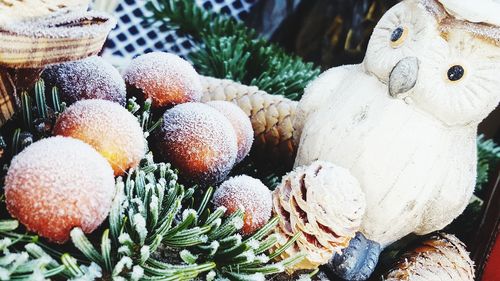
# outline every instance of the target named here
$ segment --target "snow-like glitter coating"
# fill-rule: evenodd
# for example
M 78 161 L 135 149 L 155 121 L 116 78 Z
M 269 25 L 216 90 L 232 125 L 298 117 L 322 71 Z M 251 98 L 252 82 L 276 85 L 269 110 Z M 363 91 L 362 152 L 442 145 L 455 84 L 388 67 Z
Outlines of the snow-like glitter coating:
M 63 112 L 57 120 L 53 131 L 55 135 L 67 136 L 79 139 L 89 144 L 93 147 L 104 157 L 108 160 L 112 167 L 116 176 L 122 175 L 129 169 L 137 166 L 144 155 L 145 151 L 145 143 L 142 130 L 136 117 L 120 105 L 116 103 L 104 100 L 84 100 L 75 103 Z
M 233 177 L 223 182 L 215 192 L 212 201 L 216 208 L 222 206 L 227 209 L 226 214 L 227 215 L 231 214 L 240 209 L 244 211 L 244 225 L 240 232 L 244 235 L 250 235 L 265 225 L 270 219 L 272 211 L 272 196 L 270 191 L 260 180 L 244 175 Z
M 162 161 L 170 162 L 175 168 L 179 169 L 180 175 L 186 180 L 206 185 L 214 184 L 223 181 L 234 165 L 237 153 L 237 147 L 236 134 L 229 120 L 217 110 L 205 104 L 199 103 L 185 103 L 174 107 L 166 111 L 163 117 L 163 124 L 158 133 L 157 140 L 157 145 Z
M 16 218 L 30 230 L 56 243 L 63 243 L 68 240 L 71 230 L 75 227 L 80 227 L 84 232 L 89 233 L 96 229 L 106 218 L 111 207 L 114 191 L 114 176 L 110 165 L 98 152 L 89 145 L 77 139 L 62 137 L 51 137 L 34 143 L 15 156 L 8 171 L 5 182 L 5 192 L 7 208 L 10 214 Z
M 116 102 L 125 106 L 126 98 L 126 90 L 125 83 L 118 70 L 102 58 L 97 56 L 93 56 L 82 60 L 64 63 L 48 67 L 43 72 L 42 77 L 49 86 L 57 86 L 60 90 L 61 99 L 69 105 L 80 100 L 93 99 L 102 99 Z
M 190 63 L 179 57 L 173 54 L 161 52 L 153 52 L 139 56 L 133 60 L 125 71 L 124 77 L 130 92 L 142 99 L 151 98 L 153 108 L 160 108 L 188 102 L 196 102 L 201 100 L 202 92 L 202 87 L 200 77 Z
M 207 103 L 209 105 L 216 109 L 224 115 L 231 123 L 235 131 L 237 136 L 238 152 L 236 162 L 237 163 L 241 162 L 248 154 L 251 150 L 254 138 L 254 133 L 252 125 L 249 118 L 242 109 L 235 104 L 231 102 L 225 101 L 212 101 Z

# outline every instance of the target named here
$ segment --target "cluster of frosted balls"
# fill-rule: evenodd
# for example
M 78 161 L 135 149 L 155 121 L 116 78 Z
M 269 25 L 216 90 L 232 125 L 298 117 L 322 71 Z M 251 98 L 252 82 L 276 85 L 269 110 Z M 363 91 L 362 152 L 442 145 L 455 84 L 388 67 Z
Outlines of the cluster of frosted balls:
M 53 242 L 62 243 L 68 240 L 71 230 L 75 227 L 80 227 L 84 232 L 89 233 L 96 229 L 106 218 L 111 207 L 114 191 L 114 177 L 112 168 L 106 160 L 95 149 L 80 140 L 58 136 L 44 139 L 34 143 L 25 149 L 13 159 L 5 180 L 5 192 L 7 208 L 11 215 L 16 218 L 31 231 L 35 232 Z
M 100 57 L 95 56 L 82 60 L 48 67 L 43 74 L 48 86 L 59 86 L 62 100 L 71 105 L 57 119 L 52 133 L 57 136 L 34 143 L 14 158 L 6 179 L 6 199 L 9 212 L 30 230 L 57 243 L 65 243 L 72 228 L 79 227 L 85 232 L 92 232 L 107 217 L 114 192 L 114 176 L 121 176 L 128 170 L 137 166 L 144 156 L 146 145 L 143 131 L 136 117 L 124 108 L 127 88 L 141 100 L 151 99 L 153 107 L 158 110 L 172 107 L 163 114 L 162 126 L 157 130 L 154 138 L 159 158 L 175 166 L 183 178 L 190 182 L 203 185 L 217 184 L 225 179 L 233 167 L 249 153 L 253 142 L 253 130 L 248 116 L 237 106 L 229 102 L 217 101 L 206 104 L 198 103 L 202 94 L 200 77 L 189 63 L 181 58 L 171 54 L 157 52 L 140 56 L 133 60 L 125 72 L 125 82 L 116 69 Z M 260 181 L 244 176 L 227 180 L 217 192 L 218 204 L 225 205 L 230 213 L 240 207 L 246 209 L 242 233 L 248 234 L 263 226 L 269 219 L 271 212 L 271 196 L 269 191 Z M 232 198 L 237 201 L 225 201 L 225 198 Z

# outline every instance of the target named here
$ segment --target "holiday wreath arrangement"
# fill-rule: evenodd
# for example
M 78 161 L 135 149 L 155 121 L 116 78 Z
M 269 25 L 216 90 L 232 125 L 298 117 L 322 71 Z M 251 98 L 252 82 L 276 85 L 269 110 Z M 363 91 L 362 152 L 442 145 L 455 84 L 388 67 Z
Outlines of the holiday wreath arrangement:
M 240 23 L 202 9 L 189 0 L 166 0 L 147 3 L 152 15 L 147 21 L 157 21 L 188 34 L 202 46 L 190 56 L 191 63 L 173 54 L 158 52 L 143 54 L 117 68 L 97 55 L 115 20 L 102 12 L 87 11 L 87 1 L 56 1 L 33 6 L 33 1 L 9 1 L 0 3 L 0 105 L 2 180 L 0 235 L 0 280 L 247 280 L 327 278 L 319 267 L 345 280 L 367 280 L 370 276 L 384 280 L 474 280 L 474 266 L 462 242 L 451 234 L 437 233 L 464 211 L 474 190 L 478 168 L 478 183 L 484 184 L 491 161 L 498 161 L 499 148 L 480 137 L 478 162 L 476 152 L 477 124 L 499 104 L 498 66 L 500 61 L 500 23 L 487 7 L 500 8 L 497 3 L 484 0 L 484 5 L 464 8 L 457 0 L 404 1 L 389 10 L 374 30 L 364 63 L 336 68 L 323 72 L 267 42 Z M 394 261 L 390 270 L 374 273 L 382 250 L 411 233 L 422 235 L 432 233 Z

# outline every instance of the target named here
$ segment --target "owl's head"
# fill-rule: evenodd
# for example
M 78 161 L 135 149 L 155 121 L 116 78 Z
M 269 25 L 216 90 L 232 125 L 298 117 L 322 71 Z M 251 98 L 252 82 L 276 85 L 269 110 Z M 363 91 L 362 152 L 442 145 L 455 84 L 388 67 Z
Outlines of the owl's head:
M 363 65 L 365 70 L 387 84 L 390 96 L 403 100 L 410 105 L 433 116 L 448 126 L 463 126 L 479 123 L 500 103 L 500 28 L 491 23 L 476 23 L 459 18 L 443 5 L 435 0 L 406 0 L 395 6 L 385 14 L 376 27 L 370 40 Z M 440 0 L 444 3 L 450 1 L 456 4 L 460 0 Z M 480 0 L 488 3 L 493 0 Z M 487 22 L 487 15 L 483 20 Z

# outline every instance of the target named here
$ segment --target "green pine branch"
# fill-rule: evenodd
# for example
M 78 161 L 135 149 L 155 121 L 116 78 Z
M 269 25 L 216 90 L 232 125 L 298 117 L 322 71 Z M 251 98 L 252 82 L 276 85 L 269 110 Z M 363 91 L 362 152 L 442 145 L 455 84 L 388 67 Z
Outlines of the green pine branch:
M 301 260 L 302 255 L 277 263 L 270 263 L 271 258 L 265 253 L 276 244 L 276 237 L 267 235 L 276 227 L 278 221 L 276 217 L 251 237 L 244 239 L 237 232 L 243 225 L 243 212 L 239 211 L 226 218 L 224 217 L 225 209 L 221 207 L 212 212 L 207 207 L 213 191 L 210 187 L 202 198 L 199 206 L 195 206 L 193 198 L 194 190 L 185 188 L 177 183 L 177 175 L 168 164 L 154 163 L 150 153 L 138 169 L 129 173 L 125 180 L 117 179 L 117 195 L 109 217 L 109 228 L 104 231 L 101 240 L 96 247 L 78 227 L 71 232 L 72 241 L 87 259 L 87 263 L 94 263 L 102 269 L 103 276 L 111 279 L 124 278 L 124 280 L 189 280 L 202 275 L 208 278 L 224 277 L 233 280 L 238 276 L 239 280 L 250 280 L 255 277 L 283 272 L 285 268 Z M 291 244 L 287 244 L 277 251 L 282 251 Z M 299 237 L 295 236 L 290 243 Z
M 0 259 L 0 280 L 8 280 L 29 281 L 46 280 L 53 276 L 60 276 L 71 277 L 65 266 L 57 262 L 38 245 L 38 237 L 19 233 L 18 232 L 19 223 L 15 220 L 0 220 L 0 252 L 2 252 Z
M 488 182 L 491 170 L 495 169 L 500 161 L 500 146 L 496 144 L 493 140 L 484 138 L 484 135 L 479 135 L 477 141 L 477 156 L 478 160 L 477 167 L 477 171 L 476 192 L 481 192 Z
M 149 1 L 146 6 L 153 15 L 146 20 L 151 24 L 155 22 L 160 22 L 169 28 L 178 30 L 200 43 L 201 47 L 191 55 L 190 59 L 201 74 L 214 77 L 231 79 L 249 85 L 253 85 L 272 94 L 283 95 L 291 99 L 298 100 L 302 96 L 305 86 L 319 75 L 320 69 L 309 63 L 305 63 L 301 58 L 287 54 L 282 48 L 259 37 L 253 29 L 247 28 L 244 24 L 226 16 L 207 11 L 197 6 L 193 0 L 161 0 L 157 1 Z

